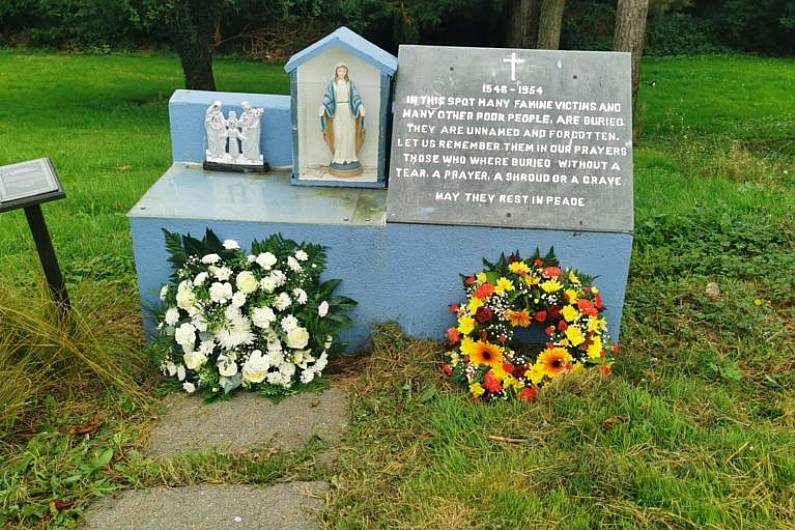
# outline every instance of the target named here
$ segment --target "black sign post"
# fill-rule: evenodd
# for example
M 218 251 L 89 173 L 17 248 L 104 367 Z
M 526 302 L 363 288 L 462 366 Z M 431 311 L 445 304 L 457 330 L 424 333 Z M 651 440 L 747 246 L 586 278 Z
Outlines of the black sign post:
M 65 284 L 45 221 L 41 207 L 42 203 L 60 199 L 66 197 L 63 188 L 49 159 L 43 158 L 35 160 L 0 167 L 0 213 L 16 209 L 23 208 L 32 234 L 49 287 L 62 314 L 65 315 L 72 307 Z

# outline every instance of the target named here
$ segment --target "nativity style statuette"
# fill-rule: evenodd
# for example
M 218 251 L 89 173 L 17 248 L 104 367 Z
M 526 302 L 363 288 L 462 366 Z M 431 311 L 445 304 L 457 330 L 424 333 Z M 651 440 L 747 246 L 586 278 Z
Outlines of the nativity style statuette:
M 216 101 L 206 109 L 204 123 L 206 134 L 205 169 L 233 171 L 253 171 L 264 172 L 270 169 L 261 152 L 261 119 L 264 109 L 253 107 L 247 100 L 241 103 L 242 114 L 238 117 L 237 111 L 231 110 L 224 116 L 222 102 Z

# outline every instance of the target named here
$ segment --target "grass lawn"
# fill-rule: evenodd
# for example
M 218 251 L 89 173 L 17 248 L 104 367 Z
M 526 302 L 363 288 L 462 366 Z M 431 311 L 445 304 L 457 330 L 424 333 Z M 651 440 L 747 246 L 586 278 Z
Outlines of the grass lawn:
M 145 376 L 137 395 L 120 382 L 95 385 L 89 376 L 74 385 L 49 380 L 47 395 L 31 390 L 28 412 L 6 427 L 0 458 L 0 528 L 70 528 L 90 500 L 118 488 L 217 482 L 267 483 L 282 479 L 326 479 L 335 487 L 324 522 L 334 529 L 405 528 L 452 529 L 565 528 L 692 528 L 795 529 L 795 177 L 795 60 L 732 56 L 644 59 L 640 97 L 640 134 L 635 153 L 636 232 L 618 362 L 611 378 L 573 377 L 543 390 L 536 404 L 472 404 L 439 374 L 439 344 L 406 340 L 390 325 L 375 334 L 373 354 L 341 370 L 352 393 L 352 431 L 334 469 L 315 469 L 308 450 L 293 455 L 191 455 L 152 462 L 139 454 L 150 423 L 157 382 Z M 112 347 L 101 338 L 129 332 L 128 351 L 138 346 L 140 329 L 115 323 L 137 319 L 137 299 L 126 212 L 170 164 L 167 99 L 183 83 L 177 59 L 169 55 L 65 55 L 0 50 L 0 164 L 42 156 L 50 157 L 61 175 L 69 198 L 44 207 L 63 268 L 86 314 L 106 325 L 92 344 L 99 355 Z M 22 213 L 0 215 L 0 306 L 25 307 L 40 284 L 38 265 Z M 288 93 L 288 83 L 281 67 L 219 58 L 215 72 L 220 90 Z M 0 385 L 10 385 L 8 361 L 0 355 Z M 707 283 L 716 281 L 722 294 L 712 299 L 704 293 Z M 0 353 L 10 348 L 6 327 L 0 327 Z M 119 370 L 140 370 L 131 359 L 119 363 Z

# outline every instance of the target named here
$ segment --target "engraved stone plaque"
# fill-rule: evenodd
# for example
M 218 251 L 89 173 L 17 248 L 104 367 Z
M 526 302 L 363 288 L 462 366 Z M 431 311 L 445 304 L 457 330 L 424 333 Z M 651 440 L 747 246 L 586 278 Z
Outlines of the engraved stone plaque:
M 400 46 L 396 91 L 387 212 L 388 222 L 476 225 L 585 231 L 632 232 L 633 221 L 631 83 L 629 54 L 613 52 L 522 50 L 422 46 Z

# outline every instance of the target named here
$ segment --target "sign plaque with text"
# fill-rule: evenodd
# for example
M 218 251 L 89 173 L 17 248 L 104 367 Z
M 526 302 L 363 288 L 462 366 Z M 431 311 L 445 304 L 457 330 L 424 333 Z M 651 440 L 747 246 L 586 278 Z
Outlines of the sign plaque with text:
M 522 50 L 421 46 L 400 46 L 386 220 L 396 222 L 470 225 L 632 233 L 633 223 L 631 75 L 629 54 L 610 52 Z
M 0 166 L 0 212 L 29 206 L 62 198 L 65 196 L 62 186 L 50 161 L 46 158 Z

